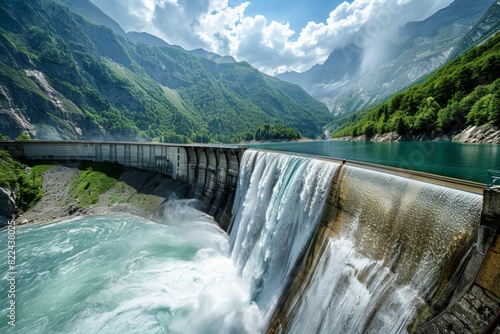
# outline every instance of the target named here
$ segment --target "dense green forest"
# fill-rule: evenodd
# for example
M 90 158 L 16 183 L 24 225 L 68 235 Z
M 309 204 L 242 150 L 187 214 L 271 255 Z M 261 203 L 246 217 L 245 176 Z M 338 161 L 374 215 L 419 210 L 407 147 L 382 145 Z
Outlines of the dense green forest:
M 303 137 L 299 132 L 292 128 L 288 127 L 281 123 L 273 124 L 265 123 L 267 124 L 260 125 L 255 131 L 247 130 L 246 132 L 240 133 L 232 137 L 234 142 L 265 141 L 284 141 L 297 140 Z M 190 138 L 170 132 L 163 135 L 159 138 L 159 141 L 165 143 L 190 143 Z M 206 135 L 196 135 L 194 141 L 198 143 L 208 143 L 210 138 Z
M 322 129 L 332 118 L 326 106 L 312 98 L 301 88 L 261 73 L 246 63 L 218 63 L 195 56 L 177 47 L 158 47 L 130 41 L 123 35 L 114 33 L 110 28 L 99 25 L 50 0 L 0 0 L 0 85 L 9 113 L 0 126 L 0 133 L 13 138 L 26 131 L 32 138 L 47 139 L 85 139 L 148 140 L 186 142 L 240 142 L 264 124 L 282 124 L 299 132 L 304 136 L 313 138 L 321 135 Z
M 500 33 L 481 45 L 475 47 L 444 66 L 421 83 L 395 95 L 386 102 L 367 111 L 349 115 L 336 121 L 338 129 L 332 133 L 332 137 L 365 135 L 369 137 L 390 132 L 396 132 L 401 135 L 411 136 L 426 133 L 432 136 L 444 134 L 453 134 L 470 125 L 482 125 L 488 123 L 494 123 L 500 126 Z

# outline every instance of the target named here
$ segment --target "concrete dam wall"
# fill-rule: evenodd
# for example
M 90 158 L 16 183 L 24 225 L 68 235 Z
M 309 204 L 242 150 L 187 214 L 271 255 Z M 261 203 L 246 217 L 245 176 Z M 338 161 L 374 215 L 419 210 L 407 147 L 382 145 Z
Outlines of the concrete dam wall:
M 192 145 L 149 143 L 62 141 L 5 141 L 0 144 L 0 148 L 10 152 L 15 158 L 33 160 L 51 160 L 72 163 L 86 160 L 100 162 L 115 162 L 128 167 L 133 167 L 153 172 L 158 172 L 189 183 L 192 187 L 192 196 L 202 201 L 203 210 L 215 218 L 222 228 L 226 230 L 231 220 L 231 213 L 239 168 L 239 164 L 245 148 L 237 145 Z
M 188 182 L 192 187 L 192 195 L 203 203 L 204 210 L 215 218 L 222 228 L 229 232 L 234 257 L 255 288 L 253 299 L 266 314 L 269 332 L 301 333 L 301 325 L 331 329 L 339 312 L 329 313 L 330 305 L 345 305 L 347 299 L 359 291 L 364 305 L 353 305 L 354 309 L 364 309 L 356 323 L 346 326 L 363 330 L 387 317 L 395 319 L 393 314 L 373 311 L 377 306 L 391 300 L 382 295 L 375 303 L 364 297 L 382 291 L 378 286 L 390 292 L 398 281 L 424 282 L 418 277 L 427 277 L 418 270 L 434 264 L 435 251 L 424 251 L 423 243 L 443 244 L 441 229 L 457 228 L 453 222 L 463 218 L 457 215 L 469 200 L 467 193 L 476 193 L 474 202 L 484 202 L 475 206 L 479 220 L 470 226 L 449 233 L 449 250 L 459 246 L 462 252 L 445 261 L 459 266 L 463 279 L 453 282 L 456 291 L 447 303 L 451 306 L 429 322 L 412 328 L 410 332 L 447 332 L 450 326 L 481 329 L 492 316 L 483 314 L 483 322 L 464 325 L 464 314 L 484 313 L 484 304 L 478 305 L 478 290 L 486 292 L 492 309 L 497 311 L 500 304 L 498 233 L 500 210 L 500 191 L 484 190 L 482 185 L 388 167 L 303 155 L 258 151 L 235 145 L 185 145 L 152 143 L 8 141 L 0 143 L 0 147 L 18 158 L 52 160 L 71 163 L 83 160 L 116 162 L 123 165 L 161 173 Z M 327 291 L 333 296 L 336 282 L 323 283 L 337 276 L 339 281 L 354 292 L 343 294 L 342 300 L 324 298 Z M 403 332 L 413 316 L 413 305 L 406 305 L 409 321 L 393 332 Z M 300 319 L 312 319 L 319 314 L 324 314 L 316 323 L 307 323 Z M 464 311 L 449 311 L 470 302 Z M 450 213 L 438 208 L 445 201 Z M 421 227 L 419 221 L 430 221 L 430 225 Z M 401 296 L 405 297 L 409 288 L 403 287 Z M 470 265 L 460 264 L 462 255 Z M 423 265 L 412 258 L 424 258 Z M 347 321 L 353 319 L 352 315 L 345 314 Z M 468 254 L 466 245 L 474 245 Z M 453 188 L 451 193 L 440 185 Z M 348 300 L 357 304 L 361 300 Z M 399 314 L 402 306 L 394 310 Z M 365 313 L 371 317 L 367 323 Z

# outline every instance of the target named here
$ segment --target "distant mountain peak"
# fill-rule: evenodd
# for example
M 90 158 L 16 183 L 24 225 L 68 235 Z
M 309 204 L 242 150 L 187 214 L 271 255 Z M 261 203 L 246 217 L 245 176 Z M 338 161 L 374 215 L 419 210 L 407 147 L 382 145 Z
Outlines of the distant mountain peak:
M 404 88 L 435 70 L 442 65 L 453 58 L 461 40 L 480 20 L 490 7 L 498 1 L 492 0 L 455 0 L 454 2 L 422 21 L 408 23 L 400 29 L 397 35 L 383 47 L 384 58 L 373 52 L 369 54 L 364 50 L 357 49 L 353 46 L 334 50 L 323 64 L 313 66 L 310 70 L 300 73 L 286 73 L 276 76 L 281 79 L 301 85 L 312 96 L 325 103 L 334 115 L 346 114 L 361 109 L 376 101 L 380 101 Z M 371 59 L 377 60 L 369 66 L 363 66 Z
M 119 24 L 110 17 L 103 12 L 95 5 L 91 1 L 85 0 L 52 0 L 55 2 L 63 5 L 69 8 L 70 10 L 96 24 L 105 26 L 111 29 L 113 32 L 122 36 L 126 36 L 125 32 Z

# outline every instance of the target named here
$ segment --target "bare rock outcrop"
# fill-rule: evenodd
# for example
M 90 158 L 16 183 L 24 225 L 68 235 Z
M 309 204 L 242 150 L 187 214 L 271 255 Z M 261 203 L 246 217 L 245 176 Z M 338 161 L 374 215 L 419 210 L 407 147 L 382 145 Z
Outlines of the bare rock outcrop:
M 480 126 L 470 126 L 460 133 L 453 138 L 453 141 L 461 142 L 466 143 L 485 143 L 500 144 L 500 128 L 491 124 L 487 124 Z
M 9 189 L 0 187 L 0 227 L 7 225 L 9 221 L 14 218 L 14 213 L 16 205 L 15 197 L 15 193 Z
M 416 135 L 410 136 L 401 135 L 396 132 L 392 132 L 381 134 L 376 134 L 371 137 L 367 137 L 364 135 L 352 137 L 353 136 L 348 136 L 337 139 L 356 141 L 390 142 L 411 141 L 453 141 L 465 143 L 479 143 L 500 144 L 500 128 L 492 124 L 488 124 L 480 126 L 470 126 L 454 136 L 451 134 L 442 134 L 438 136 L 432 136 L 428 133 L 421 133 Z

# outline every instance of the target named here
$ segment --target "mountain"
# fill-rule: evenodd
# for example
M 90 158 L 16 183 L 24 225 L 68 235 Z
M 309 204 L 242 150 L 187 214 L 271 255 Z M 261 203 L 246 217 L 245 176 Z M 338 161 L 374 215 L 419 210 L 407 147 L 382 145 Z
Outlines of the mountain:
M 92 22 L 109 28 L 119 35 L 126 36 L 131 41 L 135 43 L 143 43 L 152 46 L 160 47 L 167 46 L 171 46 L 170 44 L 158 37 L 145 32 L 138 32 L 132 31 L 125 33 L 118 23 L 105 14 L 93 4 L 90 2 L 85 0 L 81 1 L 67 0 L 53 0 L 68 7 L 72 11 L 86 18 Z M 218 63 L 223 62 L 237 62 L 232 56 L 223 56 L 201 49 L 196 49 L 189 52 L 195 56 L 211 60 Z M 179 46 L 172 46 L 183 50 L 185 50 Z
M 68 7 L 72 11 L 77 14 L 82 16 L 91 22 L 98 25 L 102 25 L 108 27 L 115 33 L 122 36 L 126 35 L 125 31 L 121 27 L 118 23 L 105 14 L 96 6 L 92 2 L 88 1 L 74 0 L 54 0 L 55 2 L 63 5 Z
M 155 36 L 145 32 L 127 32 L 127 36 L 129 40 L 135 43 L 141 43 L 146 44 L 150 46 L 157 47 L 166 47 L 171 46 L 181 50 L 185 50 L 181 47 L 176 45 L 172 46 L 165 41 Z M 215 53 L 210 52 L 200 48 L 201 49 L 194 49 L 196 50 L 186 51 L 195 56 L 213 61 L 217 63 L 236 63 L 236 61 L 233 57 L 229 56 L 222 56 Z
M 359 70 L 362 60 L 360 52 L 352 52 L 357 49 L 353 44 L 341 49 L 335 49 L 329 56 L 325 62 L 321 65 L 315 65 L 309 70 L 303 73 L 293 72 L 288 72 L 278 75 L 277 77 L 286 81 L 298 84 L 314 94 L 321 100 L 326 101 L 329 94 L 323 95 L 320 91 L 328 92 L 332 92 L 341 90 L 351 82 L 359 79 Z
M 150 46 L 157 47 L 165 47 L 172 46 L 163 40 L 155 36 L 148 33 L 142 32 L 127 32 L 127 38 L 131 41 L 135 43 L 141 43 L 146 44 Z
M 310 96 L 300 87 L 263 74 L 244 62 L 219 62 L 196 56 L 176 46 L 152 46 L 152 41 L 159 42 L 149 35 L 133 33 L 129 35 L 115 32 L 113 21 L 105 19 L 92 4 L 85 0 L 76 2 L 43 0 L 0 0 L 0 133 L 14 139 L 21 133 L 26 133 L 35 138 L 46 139 L 91 139 L 197 141 L 238 141 L 263 124 L 283 124 L 298 131 L 304 136 L 313 137 L 322 134 L 322 127 L 331 121 L 331 115 L 324 105 Z
M 356 136 L 363 135 L 371 137 L 377 134 L 383 135 L 390 132 L 394 134 L 393 138 L 407 139 L 416 138 L 433 138 L 445 135 L 451 136 L 460 132 L 467 127 L 486 125 L 491 126 L 500 124 L 500 32 L 486 41 L 470 49 L 442 67 L 420 84 L 414 86 L 403 92 L 396 94 L 385 103 L 375 107 L 362 115 L 358 113 L 351 114 L 357 118 L 350 119 L 351 115 L 345 116 L 344 124 L 331 136 Z
M 314 97 L 324 102 L 335 115 L 345 115 L 382 100 L 408 86 L 435 70 L 456 56 L 453 52 L 461 42 L 463 37 L 470 31 L 493 4 L 494 0 L 456 0 L 447 7 L 442 9 L 425 20 L 418 22 L 411 22 L 402 27 L 395 38 L 384 46 L 385 54 L 383 63 L 373 68 L 362 72 L 360 64 L 369 57 L 379 57 L 379 55 L 368 54 L 366 50 L 360 49 L 353 45 L 333 52 L 324 64 L 318 65 L 303 73 L 287 73 L 279 75 L 277 77 L 300 85 Z
M 194 50 L 188 51 L 193 55 L 213 61 L 217 63 L 236 63 L 236 60 L 231 56 L 222 56 L 215 53 L 210 52 L 203 49 L 196 49 Z
M 458 45 L 453 52 L 451 56 L 453 59 L 471 47 L 485 41 L 490 38 L 497 33 L 500 29 L 500 1 L 496 1 L 488 10 L 478 23 L 464 36 Z

